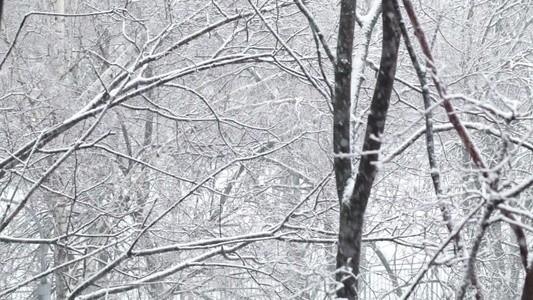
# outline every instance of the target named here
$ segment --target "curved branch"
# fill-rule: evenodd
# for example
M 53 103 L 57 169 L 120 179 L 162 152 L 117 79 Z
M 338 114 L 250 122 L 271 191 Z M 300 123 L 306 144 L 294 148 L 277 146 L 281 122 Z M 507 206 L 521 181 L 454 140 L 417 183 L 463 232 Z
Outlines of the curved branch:
M 295 3 L 298 7 L 302 13 L 307 18 L 309 23 L 311 27 L 318 37 L 328 57 L 328 58 L 333 65 L 335 65 L 335 59 L 331 50 L 327 42 L 316 21 L 305 5 L 301 0 L 294 0 Z

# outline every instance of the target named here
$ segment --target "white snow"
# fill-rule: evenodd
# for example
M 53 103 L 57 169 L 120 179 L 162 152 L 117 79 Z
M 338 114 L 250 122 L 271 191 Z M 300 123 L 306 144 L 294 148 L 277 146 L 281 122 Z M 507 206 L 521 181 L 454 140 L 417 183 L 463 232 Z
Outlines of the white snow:
M 355 182 L 352 176 L 347 181 L 344 190 L 342 199 L 342 203 L 348 205 L 349 205 L 350 201 L 350 198 L 353 193 L 354 186 Z

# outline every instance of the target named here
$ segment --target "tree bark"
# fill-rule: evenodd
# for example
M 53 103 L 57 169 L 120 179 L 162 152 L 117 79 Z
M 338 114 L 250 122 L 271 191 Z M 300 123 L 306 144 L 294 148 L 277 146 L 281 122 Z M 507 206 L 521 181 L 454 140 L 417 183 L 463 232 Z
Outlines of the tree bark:
M 349 25 L 348 19 L 353 22 L 355 17 L 355 1 L 342 1 L 341 10 L 336 75 L 336 94 L 334 100 L 334 150 L 337 155 L 335 159 L 337 190 L 341 201 L 336 280 L 342 284 L 337 291 L 337 297 L 349 299 L 358 299 L 357 291 L 362 235 L 364 216 L 373 183 L 377 173 L 378 152 L 381 146 L 380 138 L 383 133 L 395 76 L 400 35 L 399 25 L 392 0 L 382 0 L 383 41 L 380 68 L 368 118 L 363 148 L 358 171 L 352 191 L 345 191 L 349 186 L 348 182 L 351 177 L 351 163 L 349 157 L 338 156 L 338 154 L 348 153 L 350 142 L 349 136 L 350 116 L 350 82 L 349 78 L 351 69 L 351 44 L 353 40 L 353 26 L 348 30 Z M 350 50 L 339 46 L 347 47 L 349 42 Z
M 2 0 L 0 0 L 0 23 L 2 20 L 3 11 L 4 1 Z
M 533 300 L 533 272 L 531 268 L 527 271 L 522 294 L 521 299 L 522 300 Z
M 53 51 L 54 59 L 54 70 L 58 79 L 63 76 L 68 68 L 65 43 L 65 18 L 62 16 L 55 16 L 54 28 L 55 32 Z M 55 225 L 55 234 L 62 237 L 68 233 L 68 226 L 70 210 L 69 200 L 65 198 L 54 194 L 50 194 L 50 199 L 53 206 L 53 217 Z M 54 272 L 55 282 L 54 290 L 56 300 L 63 300 L 67 299 L 69 284 L 68 268 L 63 268 Z M 56 245 L 54 252 L 54 262 L 55 266 L 63 265 L 69 261 L 69 254 L 66 246 L 67 240 L 65 239 L 60 241 L 66 245 Z M 64 0 L 56 0 L 54 4 L 54 12 L 58 14 L 65 14 L 65 4 Z M 58 173 L 51 176 L 49 179 L 51 185 L 57 187 L 62 187 L 60 174 Z M 62 94 L 66 95 L 63 85 L 59 84 L 58 89 Z M 48 165 L 52 166 L 54 162 L 50 160 Z
M 352 173 L 351 158 L 339 156 L 350 153 L 350 118 L 351 100 L 350 96 L 351 92 L 352 56 L 353 49 L 356 1 L 354 0 L 342 0 L 341 7 L 337 48 L 337 56 L 335 68 L 335 92 L 333 98 L 334 119 L 333 130 L 334 164 L 338 197 L 342 201 L 345 186 Z

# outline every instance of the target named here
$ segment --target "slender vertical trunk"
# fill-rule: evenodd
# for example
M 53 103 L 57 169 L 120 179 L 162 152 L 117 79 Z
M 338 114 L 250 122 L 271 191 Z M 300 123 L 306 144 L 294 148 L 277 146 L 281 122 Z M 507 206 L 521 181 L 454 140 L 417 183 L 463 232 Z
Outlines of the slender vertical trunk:
M 67 219 L 68 211 L 67 202 L 65 198 L 52 195 L 51 199 L 54 206 L 53 210 L 53 214 L 55 226 L 55 232 L 56 236 L 61 236 L 67 234 L 68 224 L 68 217 Z M 66 268 L 59 269 L 54 272 L 55 282 L 55 292 L 57 300 L 62 300 L 67 299 L 68 290 L 66 278 L 63 273 L 66 272 Z M 68 253 L 66 248 L 63 244 L 66 240 L 60 240 L 60 244 L 56 245 L 54 253 L 54 264 L 57 266 L 66 263 L 68 260 Z
M 382 0 L 382 18 L 383 30 L 382 53 L 379 72 L 368 118 L 363 148 L 358 171 L 352 190 L 348 183 L 351 177 L 351 159 L 338 154 L 349 154 L 350 136 L 350 90 L 351 52 L 353 40 L 353 24 L 355 16 L 355 1 L 342 1 L 336 71 L 335 75 L 336 85 L 334 100 L 334 140 L 335 164 L 338 196 L 341 200 L 338 250 L 337 255 L 337 271 L 336 278 L 342 285 L 337 291 L 337 296 L 349 299 L 358 299 L 357 291 L 362 235 L 364 216 L 373 183 L 377 173 L 378 152 L 381 146 L 380 138 L 383 133 L 395 76 L 400 35 L 399 25 L 392 0 Z
M 491 297 L 496 298 L 503 299 L 511 295 L 511 291 L 508 290 L 507 280 L 508 276 L 506 275 L 511 268 L 510 267 L 511 265 L 507 258 L 506 254 L 503 248 L 503 242 L 505 238 L 504 234 L 501 227 L 503 225 L 497 221 L 496 223 L 492 224 L 491 229 L 489 233 L 491 236 L 492 247 L 493 249 L 496 261 L 494 265 L 494 276 L 493 281 L 495 286 L 499 286 L 500 288 L 492 292 L 493 296 Z
M 388 260 L 383 253 L 376 244 L 375 242 L 371 242 L 370 246 L 377 256 L 384 268 L 393 286 L 395 294 L 399 297 L 403 296 L 402 295 L 402 290 L 399 283 L 398 278 L 391 266 Z
M 56 37 L 56 43 L 52 46 L 55 47 L 54 52 L 55 57 L 56 61 L 56 72 L 60 77 L 64 75 L 66 70 L 68 69 L 67 58 L 65 43 L 65 18 L 62 16 L 55 16 L 55 22 L 54 26 Z M 65 14 L 65 4 L 64 0 L 56 0 L 54 5 L 54 9 L 55 13 L 60 14 Z
M 65 18 L 61 16 L 54 17 L 55 43 L 53 43 L 54 63 L 54 67 L 57 78 L 61 78 L 65 73 L 68 68 L 66 61 L 65 44 Z M 68 199 L 54 194 L 52 194 L 51 199 L 54 206 L 53 213 L 56 236 L 66 235 L 68 230 L 68 220 L 69 210 Z M 55 272 L 55 292 L 57 300 L 67 299 L 68 291 L 68 285 L 67 278 L 64 274 L 68 269 L 60 269 Z M 69 259 L 67 249 L 63 244 L 67 240 L 61 240 L 61 244 L 56 245 L 54 256 L 54 262 L 55 266 L 65 264 Z M 61 14 L 65 14 L 65 4 L 64 0 L 56 0 L 54 6 L 55 13 Z M 61 186 L 61 181 L 56 174 L 51 180 L 52 186 Z M 57 88 L 61 94 L 64 94 L 64 91 L 59 84 Z
M 0 28 L 3 34 L 4 29 L 3 22 L 2 24 L 3 11 L 4 1 L 2 0 L 0 0 Z

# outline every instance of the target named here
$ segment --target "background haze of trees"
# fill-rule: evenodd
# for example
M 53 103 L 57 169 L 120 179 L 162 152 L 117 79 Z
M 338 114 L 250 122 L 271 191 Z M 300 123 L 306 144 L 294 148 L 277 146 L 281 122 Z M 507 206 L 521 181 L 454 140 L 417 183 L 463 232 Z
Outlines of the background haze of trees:
M 28 1 L 6 2 L 1 26 L 0 99 L 0 299 L 35 299 L 38 284 L 51 284 L 53 299 L 325 299 L 335 297 L 335 261 L 340 209 L 333 169 L 332 120 L 333 65 L 323 41 L 334 56 L 340 13 L 339 1 L 239 1 L 161 1 Z M 430 267 L 410 299 L 452 299 L 465 281 L 465 263 L 476 240 L 481 241 L 474 268 L 486 299 L 520 299 L 526 274 L 512 224 L 529 234 L 532 230 L 531 191 L 526 188 L 532 176 L 533 5 L 528 1 L 422 1 L 413 3 L 430 44 L 441 81 L 446 84 L 456 110 L 487 165 L 487 170 L 478 170 L 448 119 L 430 79 L 436 157 L 443 193 L 436 197 L 424 139 L 426 113 L 418 79 L 402 39 L 399 52 L 395 83 L 379 156 L 380 160 L 365 218 L 359 289 L 363 299 L 405 296 L 418 273 Z M 358 163 L 381 54 L 381 0 L 357 1 L 352 77 L 352 163 Z M 452 230 L 459 230 L 466 250 L 462 254 L 453 243 L 445 244 L 451 234 L 442 215 L 442 206 L 450 211 Z M 498 195 L 497 211 L 484 220 L 483 206 Z M 420 61 L 426 65 L 407 16 L 403 16 Z M 498 179 L 498 189 L 492 189 L 483 171 Z M 481 223 L 488 226 L 482 237 L 477 237 Z M 381 278 L 388 283 L 378 286 L 373 278 Z M 469 286 L 467 298 L 477 291 Z M 307 16 L 320 28 L 313 29 Z

